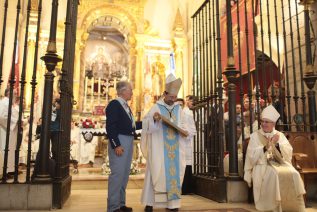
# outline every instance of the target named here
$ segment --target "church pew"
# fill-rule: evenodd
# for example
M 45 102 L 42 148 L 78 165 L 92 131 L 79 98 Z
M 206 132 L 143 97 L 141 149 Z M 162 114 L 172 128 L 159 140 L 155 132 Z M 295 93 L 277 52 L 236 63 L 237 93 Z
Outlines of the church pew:
M 303 180 L 307 194 L 307 197 L 310 198 L 310 194 L 312 190 L 312 197 L 316 197 L 317 190 L 315 182 L 317 182 L 317 133 L 303 132 L 286 132 L 285 134 L 293 148 L 293 163 L 294 167 L 298 170 Z

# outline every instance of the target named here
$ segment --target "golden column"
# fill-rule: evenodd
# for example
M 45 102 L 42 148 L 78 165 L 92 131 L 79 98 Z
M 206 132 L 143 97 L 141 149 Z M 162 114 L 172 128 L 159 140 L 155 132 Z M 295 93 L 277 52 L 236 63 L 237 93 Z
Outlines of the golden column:
M 184 51 L 186 43 L 186 39 L 182 38 L 174 38 L 173 42 L 173 46 L 175 54 L 175 64 L 176 68 L 175 72 L 176 76 L 181 78 L 183 82 L 181 92 L 179 93 L 179 97 L 184 97 L 184 96 L 188 89 L 188 74 L 185 74 L 186 72 L 184 64 Z
M 144 48 L 143 37 L 140 35 L 136 35 L 136 66 L 135 73 L 130 73 L 132 74 L 131 76 L 135 75 L 134 83 L 135 89 L 134 100 L 135 98 L 135 107 L 137 114 L 141 112 L 142 110 L 142 102 L 143 91 L 142 93 L 143 85 L 143 81 L 144 59 Z
M 80 82 L 81 64 L 81 59 L 82 51 L 85 49 L 79 44 L 81 43 L 77 41 L 76 44 L 75 49 L 74 71 L 73 80 L 73 91 L 74 101 L 78 102 L 76 103 L 78 104 L 74 105 L 74 109 L 77 110 L 79 109 L 79 102 Z M 79 54 L 76 54 L 77 53 Z
M 76 70 L 74 76 L 74 80 L 78 80 L 78 84 L 76 86 L 74 82 L 74 89 L 73 87 L 74 95 L 76 94 L 74 93 L 78 93 L 78 97 L 77 98 L 75 97 L 76 102 L 77 100 L 77 105 L 76 109 L 79 111 L 83 111 L 84 107 L 85 89 L 85 48 L 86 42 L 89 36 L 89 34 L 84 32 L 79 32 L 76 34 L 80 35 L 81 33 L 81 39 L 76 39 L 80 41 L 78 41 L 78 46 L 77 44 L 76 47 L 75 58 L 78 58 L 79 62 L 79 66 L 75 67 L 77 69 L 78 67 L 78 73 Z M 77 51 L 77 45 L 78 47 L 79 51 Z M 75 90 L 78 88 L 78 91 Z
M 31 100 L 31 85 L 30 83 L 32 79 L 33 69 L 34 54 L 35 48 L 35 41 L 30 39 L 28 42 L 28 49 L 27 60 L 26 77 L 25 91 L 25 102 L 26 108 L 30 108 Z
M 137 56 L 136 44 L 136 40 L 134 36 L 131 35 L 129 38 L 129 48 L 130 46 L 129 55 L 129 79 L 132 84 L 133 84 L 134 94 L 132 98 L 132 102 L 131 107 L 134 114 L 136 114 L 137 109 L 136 104 L 137 100 L 136 95 L 137 97 L 137 86 L 135 81 L 136 77 Z

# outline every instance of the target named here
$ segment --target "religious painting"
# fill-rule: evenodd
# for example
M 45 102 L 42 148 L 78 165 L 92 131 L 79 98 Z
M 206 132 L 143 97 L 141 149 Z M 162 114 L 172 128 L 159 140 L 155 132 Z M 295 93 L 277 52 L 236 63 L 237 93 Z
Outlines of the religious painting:
M 112 87 L 113 89 L 117 81 L 129 79 L 129 73 L 128 52 L 121 46 L 123 45 L 118 45 L 115 41 L 108 39 L 104 40 L 88 40 L 87 45 L 85 51 L 85 64 L 86 80 L 91 81 L 88 84 L 88 90 L 89 88 L 93 91 L 88 93 L 88 95 L 93 95 L 99 98 L 108 100 L 115 97 L 109 94 Z
M 152 92 L 154 96 L 159 96 L 163 93 L 164 89 L 165 81 L 165 66 L 161 63 L 158 61 L 157 61 L 152 64 L 151 65 L 152 84 Z

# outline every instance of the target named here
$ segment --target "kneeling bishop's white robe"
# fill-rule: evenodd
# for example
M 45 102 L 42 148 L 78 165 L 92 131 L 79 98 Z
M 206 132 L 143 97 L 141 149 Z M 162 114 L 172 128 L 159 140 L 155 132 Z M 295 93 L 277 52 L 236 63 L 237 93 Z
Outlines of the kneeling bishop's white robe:
M 253 184 L 253 190 L 255 205 L 256 209 L 262 211 L 297 211 L 295 212 L 305 211 L 305 207 L 303 199 L 303 195 L 305 192 L 303 182 L 298 172 L 291 164 L 292 155 L 293 149 L 284 134 L 274 129 L 272 133 L 266 133 L 261 129 L 251 134 L 250 141 L 248 145 L 244 170 L 245 172 L 244 179 L 249 185 Z M 277 148 L 273 147 L 273 153 L 270 158 L 268 150 L 264 153 L 263 149 L 266 138 L 271 138 L 274 134 L 279 134 L 278 144 L 281 152 L 278 152 Z M 273 155 L 276 160 L 272 159 Z
M 143 191 L 142 189 L 141 203 L 144 205 L 152 206 L 160 208 L 180 208 L 181 204 L 180 199 L 170 200 L 166 200 L 168 199 L 163 197 L 166 196 L 166 178 L 165 173 L 164 150 L 164 145 L 163 132 L 162 121 L 154 122 L 153 117 L 154 113 L 157 112 L 161 114 L 158 104 L 164 105 L 167 109 L 172 110 L 173 106 L 177 107 L 181 107 L 178 105 L 167 106 L 162 100 L 159 100 L 150 110 L 147 114 L 142 121 L 142 126 L 141 149 L 143 154 L 147 161 L 145 177 Z M 186 163 L 185 158 L 185 152 L 184 145 L 179 145 L 179 169 L 180 185 L 182 185 Z M 189 125 L 191 123 L 184 123 L 185 119 L 185 115 L 180 108 L 179 108 L 178 113 L 178 121 L 177 125 L 188 132 L 191 137 L 191 133 Z M 179 139 L 178 142 L 185 142 L 184 138 L 179 135 Z M 190 127 L 194 129 L 194 126 Z

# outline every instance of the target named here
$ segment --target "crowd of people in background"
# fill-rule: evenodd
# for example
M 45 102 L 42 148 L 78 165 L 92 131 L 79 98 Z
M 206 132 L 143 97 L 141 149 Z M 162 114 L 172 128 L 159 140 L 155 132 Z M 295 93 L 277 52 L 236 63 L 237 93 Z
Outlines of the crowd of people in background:
M 184 99 L 176 98 L 182 81 L 171 74 L 166 79 L 165 91 L 162 96 L 145 115 L 142 121 L 142 131 L 141 146 L 142 152 L 147 161 L 144 186 L 141 199 L 141 203 L 145 205 L 145 211 L 150 212 L 157 207 L 162 207 L 172 211 L 177 211 L 181 206 L 180 199 L 182 195 L 193 193 L 192 169 L 193 165 L 193 139 L 197 132 L 193 112 L 194 98 L 191 94 Z M 266 101 L 262 99 L 256 100 L 250 99 L 248 95 L 244 95 L 242 104 L 236 104 L 236 115 L 235 119 L 237 124 L 236 139 L 238 150 L 238 163 L 239 175 L 245 179 L 249 185 L 253 183 L 256 209 L 282 211 L 282 203 L 275 204 L 276 199 L 281 201 L 285 192 L 275 191 L 272 186 L 284 188 L 281 182 L 284 178 L 279 174 L 281 166 L 285 166 L 283 173 L 292 174 L 295 188 L 293 197 L 301 211 L 304 206 L 302 196 L 305 192 L 300 177 L 297 172 L 292 166 L 290 161 L 292 149 L 284 135 L 275 129 L 276 122 L 282 124 L 286 117 L 283 106 L 277 97 L 274 102 L 269 94 Z M 125 197 L 125 191 L 129 177 L 133 148 L 133 142 L 136 128 L 136 123 L 131 110 L 127 102 L 132 98 L 132 85 L 127 81 L 117 83 L 118 97 L 110 102 L 106 109 L 107 119 L 108 151 L 111 173 L 109 178 L 108 211 L 133 211 L 130 207 L 126 206 Z M 93 164 L 95 157 L 95 150 L 97 145 L 96 138 L 86 139 L 76 122 L 72 119 L 70 137 L 70 159 L 75 162 Z M 22 119 L 22 142 L 20 148 L 19 165 L 24 168 L 28 162 L 29 144 L 31 140 L 31 160 L 36 160 L 42 129 L 42 117 L 30 124 L 30 117 Z M 14 174 L 14 151 L 17 147 L 19 104 L 16 92 L 14 92 L 12 103 L 9 146 L 7 170 L 7 177 L 12 178 Z M 50 129 L 51 160 L 57 160 L 61 117 L 61 103 L 59 95 L 54 95 L 52 106 Z M 2 164 L 5 153 L 9 99 L 9 89 L 5 89 L 5 95 L 0 101 L 0 164 Z M 258 178 L 253 170 L 262 170 L 259 165 L 266 165 L 265 173 L 260 177 L 267 185 L 265 191 L 272 197 L 269 201 L 263 193 L 259 193 Z M 225 151 L 229 146 L 229 119 L 228 112 L 224 112 L 225 140 Z M 224 163 L 224 171 L 227 175 L 229 171 L 229 154 L 225 154 Z M 184 131 L 172 131 L 168 126 L 172 126 L 174 123 Z M 243 156 L 246 152 L 246 165 L 243 171 Z M 34 129 L 30 137 L 30 125 Z M 273 186 L 271 179 L 275 178 Z M 165 116 L 169 121 L 163 120 Z
M 23 109 L 21 124 L 21 142 L 19 154 L 19 163 L 18 174 L 21 174 L 23 170 L 27 167 L 29 150 L 29 142 L 31 147 L 30 152 L 30 161 L 31 165 L 35 162 L 39 148 L 42 125 L 42 119 L 37 111 L 39 106 L 37 97 L 34 101 L 35 107 L 34 105 L 35 110 L 32 124 L 29 114 L 26 115 Z M 87 142 L 83 139 L 81 139 L 81 133 L 79 129 L 78 124 L 72 121 L 71 134 L 71 159 L 92 165 L 94 161 L 97 142 L 95 140 L 91 142 Z M 8 150 L 8 158 L 6 178 L 11 179 L 13 178 L 15 169 L 15 151 L 17 147 L 18 126 L 19 110 L 19 97 L 17 92 L 13 89 L 13 94 L 11 114 L 11 122 L 9 131 L 10 133 Z M 58 138 L 60 130 L 60 119 L 61 107 L 59 94 L 54 94 L 52 102 L 52 111 L 50 129 L 50 157 L 52 160 L 56 160 Z M 4 95 L 0 100 L 0 162 L 1 166 L 0 171 L 0 179 L 2 176 L 4 159 L 7 133 L 7 126 L 9 102 L 10 89 L 6 89 Z M 30 129 L 32 126 L 32 131 L 30 136 Z M 82 146 L 80 153 L 80 145 Z
M 239 175 L 243 178 L 243 153 L 245 153 L 250 137 L 251 133 L 256 131 L 260 129 L 260 124 L 258 120 L 261 118 L 261 114 L 264 108 L 271 104 L 277 111 L 283 111 L 283 116 L 277 120 L 277 124 L 282 124 L 286 122 L 286 116 L 284 110 L 280 101 L 277 94 L 275 99 L 273 102 L 271 95 L 271 89 L 268 89 L 268 96 L 266 102 L 262 97 L 257 101 L 253 95 L 251 100 L 248 94 L 244 94 L 242 104 L 236 104 L 236 125 L 237 123 L 236 135 L 238 151 L 238 163 Z M 225 151 L 229 146 L 228 144 L 229 140 L 229 115 L 227 110 L 224 114 L 224 119 L 225 141 Z M 229 175 L 229 156 L 228 151 L 226 151 L 224 162 L 224 169 L 225 175 Z M 275 87 L 275 91 L 279 91 L 277 87 Z M 287 128 L 285 125 L 283 129 Z M 282 123 L 282 118 L 284 119 Z

